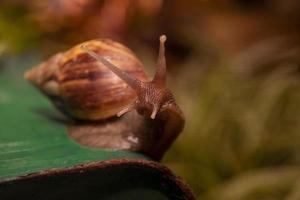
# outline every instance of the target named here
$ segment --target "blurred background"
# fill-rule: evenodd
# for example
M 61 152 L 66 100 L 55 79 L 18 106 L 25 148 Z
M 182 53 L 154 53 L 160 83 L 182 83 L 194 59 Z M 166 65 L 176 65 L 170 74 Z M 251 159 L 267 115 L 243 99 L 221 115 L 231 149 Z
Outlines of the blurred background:
M 0 71 L 5 70 L 15 71 L 14 65 L 24 69 L 35 65 L 56 53 L 67 49 L 79 43 L 93 38 L 108 37 L 126 44 L 135 52 L 145 65 L 147 72 L 152 76 L 158 50 L 158 36 L 165 33 L 168 37 L 167 46 L 168 84 L 174 93 L 186 116 L 186 128 L 165 156 L 163 163 L 185 179 L 191 186 L 199 199 L 219 199 L 223 200 L 248 199 L 275 199 L 300 200 L 300 2 L 295 0 L 118 0 L 0 0 Z

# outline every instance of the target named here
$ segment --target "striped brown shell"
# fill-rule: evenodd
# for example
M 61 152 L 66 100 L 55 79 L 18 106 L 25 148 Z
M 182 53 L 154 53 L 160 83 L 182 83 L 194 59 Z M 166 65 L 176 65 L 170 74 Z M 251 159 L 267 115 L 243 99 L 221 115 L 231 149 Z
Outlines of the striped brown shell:
M 100 62 L 98 62 L 84 51 L 83 51 L 80 44 L 67 51 L 56 54 L 46 61 L 25 73 L 25 78 L 37 87 L 52 100 L 56 107 L 66 114 L 78 119 L 93 120 L 99 120 L 108 118 L 114 116 L 127 105 L 131 103 L 136 97 L 135 93 L 126 83 L 116 76 Z M 106 39 L 104 40 L 92 40 L 84 43 L 85 45 L 98 54 L 110 60 L 110 62 L 117 66 L 124 71 L 142 81 L 148 81 L 147 77 L 144 72 L 143 65 L 130 49 L 116 42 Z

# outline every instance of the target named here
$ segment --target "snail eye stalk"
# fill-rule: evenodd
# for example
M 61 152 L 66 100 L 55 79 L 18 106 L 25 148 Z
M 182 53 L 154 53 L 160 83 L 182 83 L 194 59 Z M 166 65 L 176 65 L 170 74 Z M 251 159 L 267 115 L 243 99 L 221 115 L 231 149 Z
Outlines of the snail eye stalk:
M 85 44 L 81 45 L 81 48 L 85 51 L 92 57 L 103 64 L 105 66 L 109 69 L 121 79 L 125 82 L 133 89 L 136 91 L 140 89 L 141 81 L 140 81 L 126 72 L 120 69 L 116 66 L 110 62 L 102 56 L 100 56 L 93 51 L 89 49 Z
M 152 81 L 152 82 L 161 86 L 165 86 L 166 84 L 166 66 L 165 49 L 165 43 L 167 38 L 165 35 L 161 35 L 159 39 L 160 43 L 159 44 L 159 53 L 157 62 L 157 66 L 156 72 Z

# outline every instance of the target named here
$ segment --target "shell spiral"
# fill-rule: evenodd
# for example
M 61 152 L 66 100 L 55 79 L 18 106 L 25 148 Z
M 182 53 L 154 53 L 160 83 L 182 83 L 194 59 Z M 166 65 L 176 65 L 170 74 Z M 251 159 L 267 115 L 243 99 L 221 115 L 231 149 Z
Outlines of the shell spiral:
M 116 76 L 106 67 L 102 63 L 98 62 L 80 48 L 81 43 L 67 51 L 56 54 L 44 62 L 25 73 L 25 78 L 37 87 L 50 98 L 56 107 L 64 113 L 74 118 L 86 120 L 102 120 L 114 116 L 124 107 L 132 102 L 136 97 L 135 93 L 126 83 Z M 83 43 L 98 54 L 107 58 L 112 63 L 121 69 L 142 81 L 148 81 L 142 64 L 132 51 L 119 43 L 106 39 L 102 40 L 93 40 Z

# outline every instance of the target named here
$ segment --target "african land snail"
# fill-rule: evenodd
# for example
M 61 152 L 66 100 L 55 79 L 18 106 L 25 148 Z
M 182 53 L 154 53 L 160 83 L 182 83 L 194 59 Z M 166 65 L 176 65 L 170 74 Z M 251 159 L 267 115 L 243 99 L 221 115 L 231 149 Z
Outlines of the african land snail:
M 87 146 L 143 152 L 155 159 L 160 159 L 184 127 L 184 115 L 176 103 L 170 90 L 166 88 L 166 65 L 164 44 L 167 36 L 162 35 L 160 39 L 160 46 L 156 72 L 153 79 L 149 81 L 140 62 L 131 50 L 116 42 L 109 40 L 92 40 L 76 46 L 65 52 L 54 55 L 47 61 L 25 73 L 25 78 L 39 88 L 43 93 L 49 97 L 57 108 L 67 115 L 78 120 L 71 122 L 68 126 L 69 135 L 78 142 Z

